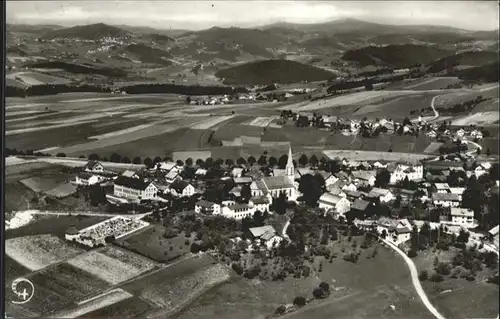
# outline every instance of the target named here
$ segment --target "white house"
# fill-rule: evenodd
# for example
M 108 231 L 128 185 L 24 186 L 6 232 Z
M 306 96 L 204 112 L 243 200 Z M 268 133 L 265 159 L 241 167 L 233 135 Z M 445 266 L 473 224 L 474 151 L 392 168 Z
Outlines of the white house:
M 423 179 L 423 165 L 412 165 L 398 164 L 395 168 L 390 166 L 389 171 L 391 172 L 390 183 L 395 184 L 400 181 L 403 181 L 406 177 L 410 181 L 414 181 Z
M 256 227 L 250 228 L 249 230 L 257 243 L 263 243 L 266 245 L 267 249 L 270 249 L 279 245 L 283 238 L 277 235 L 275 230 L 272 226 L 268 225 L 264 225 L 266 226 Z
M 69 241 L 72 241 L 80 236 L 80 234 L 78 230 L 73 226 L 71 226 L 65 233 L 65 239 Z
M 437 137 L 437 133 L 436 132 L 432 130 L 432 131 L 426 133 L 425 135 L 429 137 L 430 138 L 435 138 Z
M 205 176 L 207 174 L 207 170 L 202 168 L 198 168 L 195 172 L 195 175 L 199 177 L 200 176 Z
M 457 207 L 460 205 L 461 201 L 461 195 L 449 193 L 436 193 L 432 194 L 432 200 L 434 205 L 444 207 Z
M 434 188 L 436 193 L 449 193 L 450 191 L 450 187 L 448 183 L 434 183 Z
M 449 189 L 450 193 L 455 194 L 461 195 L 465 192 L 466 188 L 464 187 L 450 187 Z
M 472 210 L 464 208 L 456 207 L 452 207 L 450 210 L 451 224 L 463 226 L 467 228 L 475 226 L 474 221 L 474 213 Z
M 133 178 L 139 178 L 139 176 L 136 172 L 129 170 L 127 170 L 121 174 L 123 176 Z
M 368 197 L 374 198 L 378 198 L 379 199 L 381 203 L 386 203 L 391 201 L 395 199 L 394 195 L 390 190 L 381 188 L 374 187 L 368 194 Z
M 326 212 L 333 212 L 334 216 L 344 216 L 350 209 L 350 201 L 343 197 L 329 193 L 324 193 L 319 199 L 318 204 L 319 202 L 319 208 L 325 209 Z
M 234 219 L 239 220 L 249 217 L 251 218 L 254 214 L 256 210 L 255 205 L 254 207 L 253 203 L 249 203 L 247 204 L 235 204 L 224 206 L 222 207 L 221 212 L 223 216 Z
M 491 164 L 488 162 L 484 162 L 477 165 L 477 166 L 474 170 L 474 175 L 478 178 L 483 175 L 487 173 L 491 167 Z
M 197 213 L 201 213 L 209 215 L 219 215 L 221 212 L 221 205 L 209 201 L 203 200 L 199 200 L 195 205 L 195 212 Z
M 373 162 L 373 167 L 378 169 L 382 168 L 386 168 L 387 166 L 387 164 L 383 164 L 378 161 L 377 160 L 374 164 Z
M 157 197 L 158 187 L 151 182 L 145 181 L 141 179 L 127 177 L 123 176 L 120 176 L 114 180 L 114 195 L 118 197 L 122 197 L 136 200 L 145 199 L 154 199 Z
M 462 129 L 460 129 L 456 131 L 456 136 L 461 138 L 462 137 L 465 135 L 465 131 Z
M 169 190 L 171 194 L 177 197 L 186 197 L 193 196 L 195 192 L 195 188 L 189 182 L 178 179 L 169 185 Z
M 174 169 L 170 171 L 165 175 L 165 179 L 167 183 L 172 183 L 177 180 L 181 179 L 181 177 L 176 169 Z
M 231 172 L 231 176 L 234 178 L 238 178 L 242 177 L 242 176 L 244 169 L 239 167 L 234 167 L 236 168 L 233 168 Z
M 179 170 L 177 164 L 174 162 L 170 162 L 170 161 L 168 162 L 164 162 L 158 163 L 159 167 L 161 170 L 169 172 L 169 171 L 174 170 L 178 171 Z
M 249 203 L 249 204 L 253 205 L 256 211 L 265 212 L 267 211 L 268 213 L 270 210 L 270 206 L 271 200 L 269 197 L 271 196 L 267 195 L 269 196 L 254 197 L 250 198 Z
M 94 174 L 87 172 L 80 172 L 75 178 L 75 184 L 80 185 L 88 186 L 89 185 L 93 185 L 99 183 L 105 179 L 104 177 Z
M 91 160 L 87 162 L 87 163 L 84 167 L 84 171 L 88 172 L 97 173 L 102 173 L 104 172 L 104 168 L 102 164 L 100 162 L 93 160 Z

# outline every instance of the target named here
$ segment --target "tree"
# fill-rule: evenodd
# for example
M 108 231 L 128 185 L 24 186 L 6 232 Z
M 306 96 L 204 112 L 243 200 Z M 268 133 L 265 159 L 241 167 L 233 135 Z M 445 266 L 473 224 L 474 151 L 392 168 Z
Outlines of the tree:
M 56 157 L 66 157 L 66 154 L 64 153 L 57 153 Z
M 389 185 L 391 174 L 386 168 L 379 170 L 376 175 L 376 177 L 375 186 L 383 188 L 385 188 Z
M 242 157 L 241 157 L 237 159 L 237 164 L 240 165 L 244 165 L 246 164 L 246 160 Z
M 320 288 L 318 287 L 313 290 L 313 295 L 315 299 L 323 299 L 327 296 L 325 292 L 326 291 L 324 291 Z
M 98 205 L 106 203 L 107 201 L 106 195 L 104 190 L 101 186 L 97 185 L 92 185 L 90 188 L 90 194 L 89 192 L 90 198 L 90 204 L 93 206 L 98 206 Z
M 251 156 L 249 157 L 248 157 L 247 161 L 250 166 L 253 166 L 256 162 L 256 161 L 255 157 Z
M 420 281 L 424 281 L 428 279 L 428 272 L 426 270 L 422 270 L 419 275 L 419 279 Z
M 212 167 L 213 163 L 213 158 L 209 157 L 205 160 L 205 164 L 206 168 L 208 168 Z
M 307 302 L 306 298 L 302 297 L 303 296 L 299 296 L 295 298 L 294 297 L 293 303 L 295 306 L 300 307 L 301 307 L 305 306 Z
M 279 158 L 278 163 L 278 165 L 280 169 L 285 169 L 288 161 L 288 157 L 287 155 L 283 155 Z
M 196 165 L 199 166 L 203 166 L 204 165 L 204 161 L 201 159 L 197 159 L 196 161 Z
M 309 160 L 309 164 L 314 167 L 316 167 L 318 164 L 318 157 L 317 159 L 316 155 L 312 155 L 310 159 Z
M 185 163 L 186 163 L 187 166 L 192 166 L 193 164 L 193 159 L 191 158 L 187 158 Z
M 307 165 L 309 161 L 308 157 L 304 154 L 302 155 L 301 155 L 298 162 L 299 162 L 299 164 L 303 167 Z
M 262 155 L 263 156 L 260 156 L 257 163 L 258 163 L 258 165 L 262 166 L 266 166 L 267 164 L 267 160 L 266 156 Z
M 148 157 L 146 159 L 145 158 L 143 163 L 147 168 L 151 168 L 153 165 L 152 159 Z
M 486 151 L 486 155 L 489 157 L 491 155 L 491 151 L 490 148 L 487 148 Z
M 127 164 L 131 163 L 131 162 L 130 158 L 129 158 L 125 156 L 126 157 L 122 157 L 121 162 Z
M 179 159 L 179 160 L 176 161 L 176 164 L 179 166 L 184 166 L 184 165 L 183 161 Z
M 234 161 L 231 159 L 229 158 L 225 160 L 225 164 L 230 167 L 234 165 Z
M 89 155 L 88 160 L 94 160 L 98 161 L 100 159 L 98 155 L 94 153 L 93 153 Z
M 110 161 L 116 163 L 120 163 L 121 161 L 121 156 L 119 154 L 115 153 L 113 153 L 110 157 Z
M 321 282 L 319 285 L 319 288 L 326 292 L 329 292 L 330 290 L 330 286 L 329 284 L 325 282 Z
M 457 242 L 462 244 L 466 244 L 468 242 L 470 234 L 462 228 L 461 227 L 459 234 L 457 238 Z
M 403 121 L 403 126 L 410 125 L 411 125 L 411 122 L 409 118 L 407 117 L 405 117 Z
M 278 163 L 278 159 L 277 161 L 276 157 L 271 156 L 269 159 L 269 166 L 271 167 L 275 167 Z
M 314 176 L 310 174 L 304 174 L 300 179 L 299 186 L 299 190 L 303 195 L 303 199 L 306 204 L 311 207 L 316 207 L 317 204 L 320 197 L 323 193 L 324 180 L 321 175 L 316 175 Z M 322 179 L 322 184 L 321 182 Z
M 238 275 L 242 275 L 243 273 L 243 269 L 241 265 L 239 264 L 234 263 L 232 264 L 232 268 Z
M 141 158 L 139 157 L 134 157 L 132 161 L 133 164 L 141 164 Z
M 250 199 L 251 195 L 251 190 L 249 185 L 247 184 L 246 184 L 242 186 L 241 191 L 241 196 L 244 200 L 248 201 Z

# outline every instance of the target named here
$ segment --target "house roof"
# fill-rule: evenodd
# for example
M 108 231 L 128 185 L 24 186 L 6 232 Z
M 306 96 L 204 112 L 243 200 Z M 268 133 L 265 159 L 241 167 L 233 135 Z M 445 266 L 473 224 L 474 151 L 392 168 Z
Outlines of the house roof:
M 472 210 L 465 208 L 451 208 L 450 213 L 453 216 L 469 217 L 473 217 L 474 216 L 474 212 Z
M 251 183 L 253 179 L 251 178 L 253 177 L 249 177 L 243 176 L 245 177 L 241 177 L 233 178 L 234 183 L 237 184 L 247 184 Z
M 494 236 L 499 234 L 499 225 L 498 225 L 494 227 L 488 231 L 489 234 Z
M 195 175 L 206 175 L 207 171 L 207 170 L 202 168 L 198 168 L 195 173 Z
M 135 171 L 127 170 L 121 174 L 123 176 L 128 177 L 132 177 L 136 175 L 137 175 Z
M 436 189 L 450 189 L 450 185 L 449 187 L 448 183 L 435 183 L 434 186 L 435 184 Z
M 172 170 L 168 172 L 165 177 L 167 179 L 172 179 L 176 178 L 179 174 L 176 170 Z
M 276 189 L 289 188 L 293 188 L 294 186 L 293 181 L 287 176 L 275 176 L 271 177 L 265 177 L 262 179 L 263 183 L 267 186 L 268 189 Z
M 352 197 L 359 198 L 362 194 L 363 193 L 359 191 L 355 191 L 345 190 L 344 192 L 347 196 Z
M 68 228 L 65 234 L 71 235 L 75 235 L 79 234 L 79 232 L 74 226 L 70 226 L 72 227 Z
M 214 205 L 218 205 L 217 204 L 206 200 L 201 200 L 195 203 L 197 204 L 195 205 L 200 206 L 206 208 L 210 208 Z
M 328 192 L 321 195 L 321 197 L 319 199 L 320 202 L 327 204 L 331 204 L 336 205 L 339 201 L 343 199 L 343 197 L 329 193 Z
M 232 169 L 232 174 L 237 175 L 242 174 L 243 170 L 243 168 L 236 167 Z
M 95 168 L 95 167 L 99 165 L 102 166 L 102 164 L 95 160 L 91 160 L 89 161 L 88 161 L 86 165 L 85 164 L 84 169 L 91 169 L 91 170 Z
M 450 187 L 449 189 L 452 194 L 457 194 L 462 195 L 464 192 L 466 188 L 464 187 Z
M 362 211 L 366 210 L 370 203 L 371 202 L 366 201 L 362 199 L 359 198 L 354 201 L 355 202 L 351 205 L 351 209 L 354 209 Z
M 271 239 L 276 233 L 276 232 L 273 226 L 269 225 L 264 225 L 266 226 L 256 227 L 250 228 L 249 230 L 254 237 L 257 238 L 261 238 L 267 240 Z M 265 237 L 265 238 L 262 237 L 266 236 Z
M 84 180 L 88 180 L 89 179 L 93 176 L 94 176 L 94 174 L 87 172 L 80 172 L 78 175 L 79 178 Z
M 367 171 L 354 171 L 351 173 L 352 177 L 352 178 L 357 179 L 368 181 L 371 179 L 375 178 L 375 176 L 369 172 Z
M 142 180 L 143 179 L 134 178 L 123 176 L 118 176 L 114 181 L 115 186 L 116 185 L 123 186 L 129 188 L 135 189 L 144 190 L 151 184 L 151 182 Z
M 181 192 L 187 187 L 190 185 L 189 182 L 182 180 L 176 180 L 170 184 L 169 187 L 170 189 L 174 189 L 177 192 Z
M 432 199 L 435 201 L 460 201 L 460 197 L 458 194 L 448 193 L 436 193 L 432 194 Z
M 268 198 L 264 196 L 259 196 L 261 197 L 254 197 L 250 198 L 250 201 L 255 204 L 259 205 L 260 204 L 267 204 L 269 203 L 269 199 Z
M 178 165 L 174 162 L 164 162 L 160 163 L 160 169 L 164 170 L 169 171 L 176 167 Z
M 372 188 L 368 195 L 371 197 L 375 197 L 384 196 L 392 192 L 390 190 L 376 187 L 375 187 L 373 188 Z

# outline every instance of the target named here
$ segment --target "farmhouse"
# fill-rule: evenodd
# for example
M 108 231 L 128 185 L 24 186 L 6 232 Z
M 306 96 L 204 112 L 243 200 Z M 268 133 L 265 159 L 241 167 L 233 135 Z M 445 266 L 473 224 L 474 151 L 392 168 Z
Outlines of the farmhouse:
M 243 185 L 248 184 L 248 185 L 252 183 L 253 179 L 250 177 L 246 177 L 246 176 L 244 177 L 239 177 L 233 178 L 233 183 L 234 181 L 235 185 Z
M 391 184 L 395 184 L 400 181 L 403 181 L 406 177 L 410 181 L 417 181 L 423 179 L 423 165 L 415 165 L 397 164 L 396 168 L 392 165 L 388 165 L 388 169 L 391 173 L 390 182 Z
M 231 176 L 234 178 L 238 178 L 242 177 L 242 175 L 244 171 L 244 169 L 239 167 L 235 167 L 231 172 Z
M 281 242 L 283 238 L 277 235 L 275 230 L 273 226 L 267 225 L 266 226 L 256 227 L 250 228 L 249 230 L 251 233 L 255 241 L 259 243 L 264 243 L 267 247 L 269 249 L 276 246 Z
M 256 210 L 263 212 L 269 212 L 270 203 L 271 201 L 268 197 L 264 196 L 260 196 L 262 197 L 252 197 L 249 201 L 249 202 L 251 205 L 252 203 Z
M 104 168 L 102 164 L 100 162 L 93 160 L 89 161 L 88 161 L 86 165 L 84 167 L 84 171 L 88 172 L 97 173 L 102 173 L 104 172 Z
M 207 174 L 207 170 L 202 168 L 198 168 L 195 172 L 195 175 L 198 176 L 205 176 Z
M 253 216 L 256 210 L 252 202 L 247 204 L 233 204 L 225 206 L 223 206 L 221 211 L 223 216 L 234 219 L 239 220 L 249 217 Z
M 129 170 L 125 170 L 127 171 L 123 172 L 121 176 L 132 178 L 140 178 L 138 174 L 136 172 Z
M 319 202 L 319 208 L 325 209 L 326 212 L 332 212 L 336 216 L 340 215 L 344 216 L 346 212 L 350 211 L 350 202 L 346 198 L 336 195 L 329 193 L 324 193 L 319 199 L 318 204 Z
M 138 200 L 143 199 L 154 199 L 157 197 L 158 187 L 151 182 L 147 182 L 141 179 L 119 176 L 114 182 L 114 196 L 121 197 Z
M 450 191 L 450 187 L 448 183 L 434 183 L 433 187 L 432 189 L 434 193 L 449 193 Z
M 294 168 L 291 149 L 289 149 L 288 161 L 285 170 L 285 176 L 278 176 L 264 177 L 260 180 L 255 181 L 250 185 L 252 196 L 261 196 L 269 194 L 273 197 L 279 197 L 283 192 L 286 196 L 288 201 L 295 201 L 297 197 L 296 190 L 294 184 Z
M 452 207 L 450 210 L 450 219 L 451 224 L 462 226 L 467 228 L 476 226 L 474 224 L 474 213 L 472 210 L 464 208 L 456 207 Z
M 412 227 L 407 219 L 403 219 L 395 221 L 382 217 L 377 222 L 377 229 L 381 234 L 385 230 L 388 235 L 386 239 L 391 241 L 398 245 L 405 242 L 409 240 L 411 236 Z
M 199 200 L 195 205 L 195 212 L 197 213 L 201 213 L 209 215 L 219 215 L 221 211 L 221 207 L 219 204 L 204 200 Z
M 353 171 L 351 175 L 352 180 L 356 183 L 372 186 L 375 184 L 376 179 L 375 175 L 371 172 L 365 171 Z
M 179 197 L 188 197 L 194 195 L 195 191 L 195 188 L 189 182 L 177 179 L 172 183 L 169 186 L 169 190 L 172 195 Z
M 371 203 L 360 198 L 357 198 L 353 203 L 351 206 L 351 211 L 358 213 L 362 213 L 364 214 L 367 210 L 370 204 Z
M 394 195 L 391 191 L 387 189 L 379 188 L 375 187 L 368 193 L 368 197 L 373 198 L 377 198 L 379 199 L 381 203 L 386 203 L 391 201 L 395 199 Z
M 159 167 L 159 169 L 163 170 L 168 172 L 175 169 L 175 170 L 179 170 L 177 168 L 177 164 L 174 162 L 160 162 L 162 163 L 158 163 Z
M 444 207 L 457 207 L 460 205 L 461 201 L 461 196 L 457 194 L 447 193 L 435 193 L 433 194 L 432 195 L 432 200 L 434 205 Z
M 498 249 L 499 247 L 499 225 L 496 226 L 488 231 L 488 236 L 489 238 Z
M 167 183 L 172 183 L 177 180 L 182 178 L 180 176 L 178 171 L 174 169 L 174 170 L 169 171 L 165 176 L 165 179 Z
M 85 171 L 78 174 L 75 178 L 75 184 L 80 185 L 88 186 L 89 185 L 93 185 L 99 183 L 105 179 L 101 176 L 87 172 Z
M 71 226 L 65 233 L 65 239 L 69 241 L 72 241 L 78 237 L 79 237 L 80 234 L 78 230 L 73 226 Z

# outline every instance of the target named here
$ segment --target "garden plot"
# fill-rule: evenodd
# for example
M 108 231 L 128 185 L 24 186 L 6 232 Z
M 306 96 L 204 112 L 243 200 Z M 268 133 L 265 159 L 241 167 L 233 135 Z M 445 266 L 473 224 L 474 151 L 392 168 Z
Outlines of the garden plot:
M 311 111 L 320 109 L 336 107 L 344 105 L 365 104 L 371 104 L 376 103 L 382 99 L 412 94 L 418 91 L 403 91 L 367 91 L 354 93 L 323 100 L 319 100 L 311 102 L 301 102 L 294 105 L 289 105 L 279 108 L 279 110 L 287 110 L 289 109 L 299 111 Z
M 221 123 L 231 119 L 235 116 L 233 115 L 229 116 L 223 116 L 213 117 L 198 123 L 194 125 L 190 126 L 190 128 L 195 129 L 202 129 L 200 130 L 208 129 Z
M 156 264 L 156 263 L 144 257 L 138 255 L 131 252 L 122 250 L 111 246 L 109 246 L 101 251 L 92 251 L 89 253 L 79 255 L 67 261 L 69 264 L 77 268 L 84 270 L 109 283 L 114 284 L 120 283 L 135 277 L 153 268 Z
M 276 118 L 274 117 L 258 117 L 254 119 L 247 123 L 247 125 L 261 127 L 266 127 Z
M 53 179 L 49 176 L 44 176 L 46 177 L 32 177 L 21 180 L 20 181 L 21 183 L 35 192 L 39 193 L 42 192 L 48 191 L 55 188 L 59 186 L 64 181 L 60 179 L 62 178 Z M 63 178 L 65 178 L 64 175 Z
M 107 307 L 127 299 L 133 297 L 133 295 L 121 289 L 117 288 L 107 292 L 83 301 L 77 302 L 77 306 L 72 306 L 68 309 L 63 310 L 56 313 L 51 316 L 59 318 L 76 318 L 87 314 L 88 313 Z
M 75 256 L 83 252 L 83 250 L 70 246 L 61 239 L 51 235 L 38 235 L 34 236 L 29 236 L 7 239 L 5 242 L 5 250 L 7 255 L 18 263 L 31 270 L 38 270 L 53 264 Z
M 349 160 L 366 160 L 373 161 L 377 160 L 388 161 L 401 161 L 407 160 L 415 162 L 431 157 L 431 155 L 420 154 L 388 152 L 366 151 L 342 150 L 326 150 L 322 152 L 326 156 L 331 159 L 337 158 L 345 158 Z
M 70 126 L 93 123 L 97 122 L 99 120 L 91 120 L 87 121 L 83 121 L 66 123 L 54 125 L 45 126 L 41 127 L 32 127 L 20 129 L 13 130 L 9 130 L 5 132 L 6 136 L 19 134 L 35 132 L 48 130 L 67 127 Z
M 94 139 L 98 140 L 106 138 L 108 138 L 124 134 L 133 132 L 147 128 L 151 127 L 151 126 L 155 125 L 154 123 L 150 123 L 148 124 L 144 124 L 132 127 L 125 129 L 107 133 L 95 136 L 92 136 L 88 138 L 90 139 Z
M 460 126 L 475 125 L 484 125 L 493 124 L 499 121 L 500 117 L 499 118 L 499 113 L 498 111 L 494 112 L 495 111 L 491 112 L 481 112 L 472 114 L 465 117 L 459 118 L 452 121 L 452 125 Z
M 444 143 L 435 142 L 431 142 L 428 146 L 423 152 L 429 154 L 436 153 L 443 144 Z

